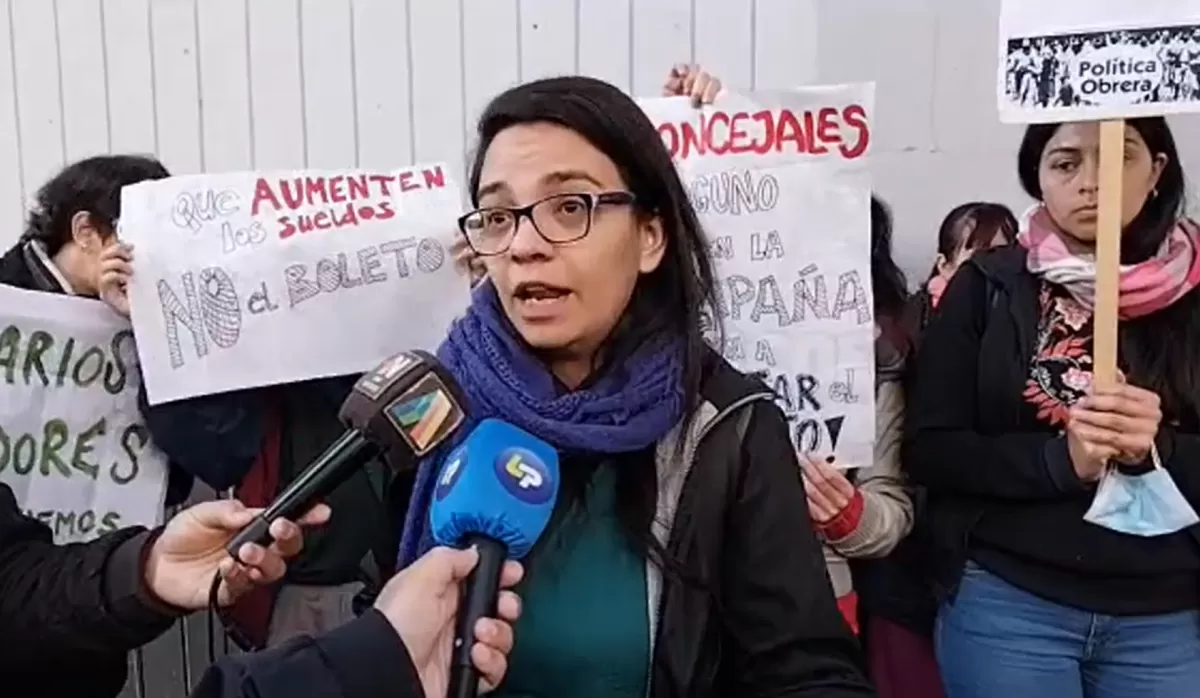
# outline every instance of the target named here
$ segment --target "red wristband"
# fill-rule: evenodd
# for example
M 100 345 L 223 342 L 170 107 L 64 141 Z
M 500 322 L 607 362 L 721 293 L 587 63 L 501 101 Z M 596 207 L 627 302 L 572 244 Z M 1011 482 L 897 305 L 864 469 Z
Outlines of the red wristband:
M 845 507 L 840 512 L 827 522 L 817 525 L 817 530 L 826 540 L 835 541 L 843 539 L 850 535 L 857 529 L 862 517 L 865 503 L 861 492 L 856 489 L 854 495 Z

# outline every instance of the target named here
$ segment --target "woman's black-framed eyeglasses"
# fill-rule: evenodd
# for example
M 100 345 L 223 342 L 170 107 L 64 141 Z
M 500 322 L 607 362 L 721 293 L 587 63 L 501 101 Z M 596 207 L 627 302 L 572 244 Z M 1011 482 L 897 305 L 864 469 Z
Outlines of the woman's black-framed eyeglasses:
M 622 191 L 599 193 L 566 193 L 549 196 L 523 207 L 484 207 L 466 214 L 458 219 L 458 226 L 473 251 L 479 256 L 490 256 L 505 253 L 510 247 L 521 219 L 528 218 L 534 229 L 543 239 L 552 244 L 565 244 L 579 240 L 589 235 L 596 209 L 603 206 L 633 205 L 636 199 L 632 193 Z

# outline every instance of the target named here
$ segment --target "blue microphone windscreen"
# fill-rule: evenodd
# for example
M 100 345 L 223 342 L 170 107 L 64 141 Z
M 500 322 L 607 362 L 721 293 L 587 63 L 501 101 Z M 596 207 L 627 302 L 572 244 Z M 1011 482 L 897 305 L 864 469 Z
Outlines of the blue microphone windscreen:
M 481 422 L 460 445 L 446 457 L 436 482 L 430 511 L 432 535 L 438 544 L 456 546 L 469 534 L 482 534 L 506 544 L 510 559 L 521 559 L 529 552 L 548 524 L 555 505 L 560 481 L 558 455 L 553 447 L 527 432 L 500 420 L 486 419 Z

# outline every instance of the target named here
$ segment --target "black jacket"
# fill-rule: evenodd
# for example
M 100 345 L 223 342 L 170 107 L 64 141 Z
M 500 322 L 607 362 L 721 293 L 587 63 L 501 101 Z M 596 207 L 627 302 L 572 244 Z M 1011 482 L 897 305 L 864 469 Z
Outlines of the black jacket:
M 396 632 L 379 611 L 371 610 L 352 622 L 316 638 L 306 636 L 294 639 L 276 648 L 256 653 L 225 657 L 208 670 L 189 698 L 288 698 L 310 696 L 325 698 L 424 698 L 424 693 L 411 658 Z
M 1040 421 L 1022 396 L 1036 349 L 1039 314 L 1039 280 L 1026 270 L 1024 247 L 1010 247 L 974 256 L 955 276 L 924 336 L 910 392 L 903 459 L 911 478 L 928 489 L 927 512 L 935 548 L 930 557 L 939 595 L 953 594 L 967 557 L 991 560 L 1022 575 L 1021 584 L 1059 602 L 1110 614 L 1159 612 L 1138 604 L 1156 603 L 1155 583 L 1182 577 L 1195 594 L 1200 578 L 1200 549 L 1196 545 L 1198 526 L 1173 535 L 1148 538 L 1120 534 L 1082 521 L 1095 489 L 1076 478 L 1064 436 Z M 1193 506 L 1200 509 L 1200 437 L 1192 429 L 1161 426 L 1156 444 L 1166 469 Z M 1092 607 L 1119 604 L 1108 609 Z
M 717 412 L 702 428 L 691 468 L 683 482 L 667 550 L 684 568 L 708 588 L 697 588 L 677 575 L 665 574 L 651 677 L 651 698 L 840 698 L 875 696 L 862 665 L 860 649 L 839 612 L 826 572 L 822 548 L 811 525 L 798 464 L 785 417 L 761 381 L 748 377 L 720 360 L 702 387 L 702 399 Z
M 137 528 L 121 529 L 84 544 L 53 545 L 49 527 L 20 513 L 10 487 L 0 484 L 0 647 L 0 681 L 6 695 L 28 693 L 57 698 L 106 698 L 118 695 L 126 682 L 127 653 L 155 639 L 176 621 L 179 614 L 155 601 L 143 584 L 143 557 L 158 532 Z M 370 611 L 356 621 L 317 638 L 302 638 L 266 652 L 227 657 L 210 668 L 192 695 L 196 698 L 277 698 L 312 695 L 327 698 L 378 698 L 423 695 L 411 659 L 395 631 L 378 611 Z
M 112 532 L 88 543 L 54 546 L 49 527 L 20 513 L 11 488 L 0 483 L 0 647 L 0 684 L 13 694 L 29 691 L 57 698 L 103 698 L 119 694 L 126 680 L 127 652 L 152 640 L 172 626 L 178 615 L 154 602 L 143 588 L 141 556 L 154 534 L 136 527 Z

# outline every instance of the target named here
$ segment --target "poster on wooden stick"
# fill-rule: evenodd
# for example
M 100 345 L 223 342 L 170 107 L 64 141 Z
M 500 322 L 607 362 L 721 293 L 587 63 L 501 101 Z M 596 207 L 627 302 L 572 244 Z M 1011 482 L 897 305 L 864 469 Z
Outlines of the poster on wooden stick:
M 1099 153 L 1096 243 L 1096 291 L 1094 313 L 1094 381 L 1110 385 L 1117 377 L 1118 290 L 1120 275 L 1120 236 L 1124 218 L 1121 208 L 1125 142 L 1127 135 L 1125 119 L 1200 112 L 1200 0 L 1063 0 L 1051 4 L 1038 0 L 1002 0 L 997 78 L 997 97 L 1000 120 L 1006 123 L 1095 122 L 1098 130 Z

